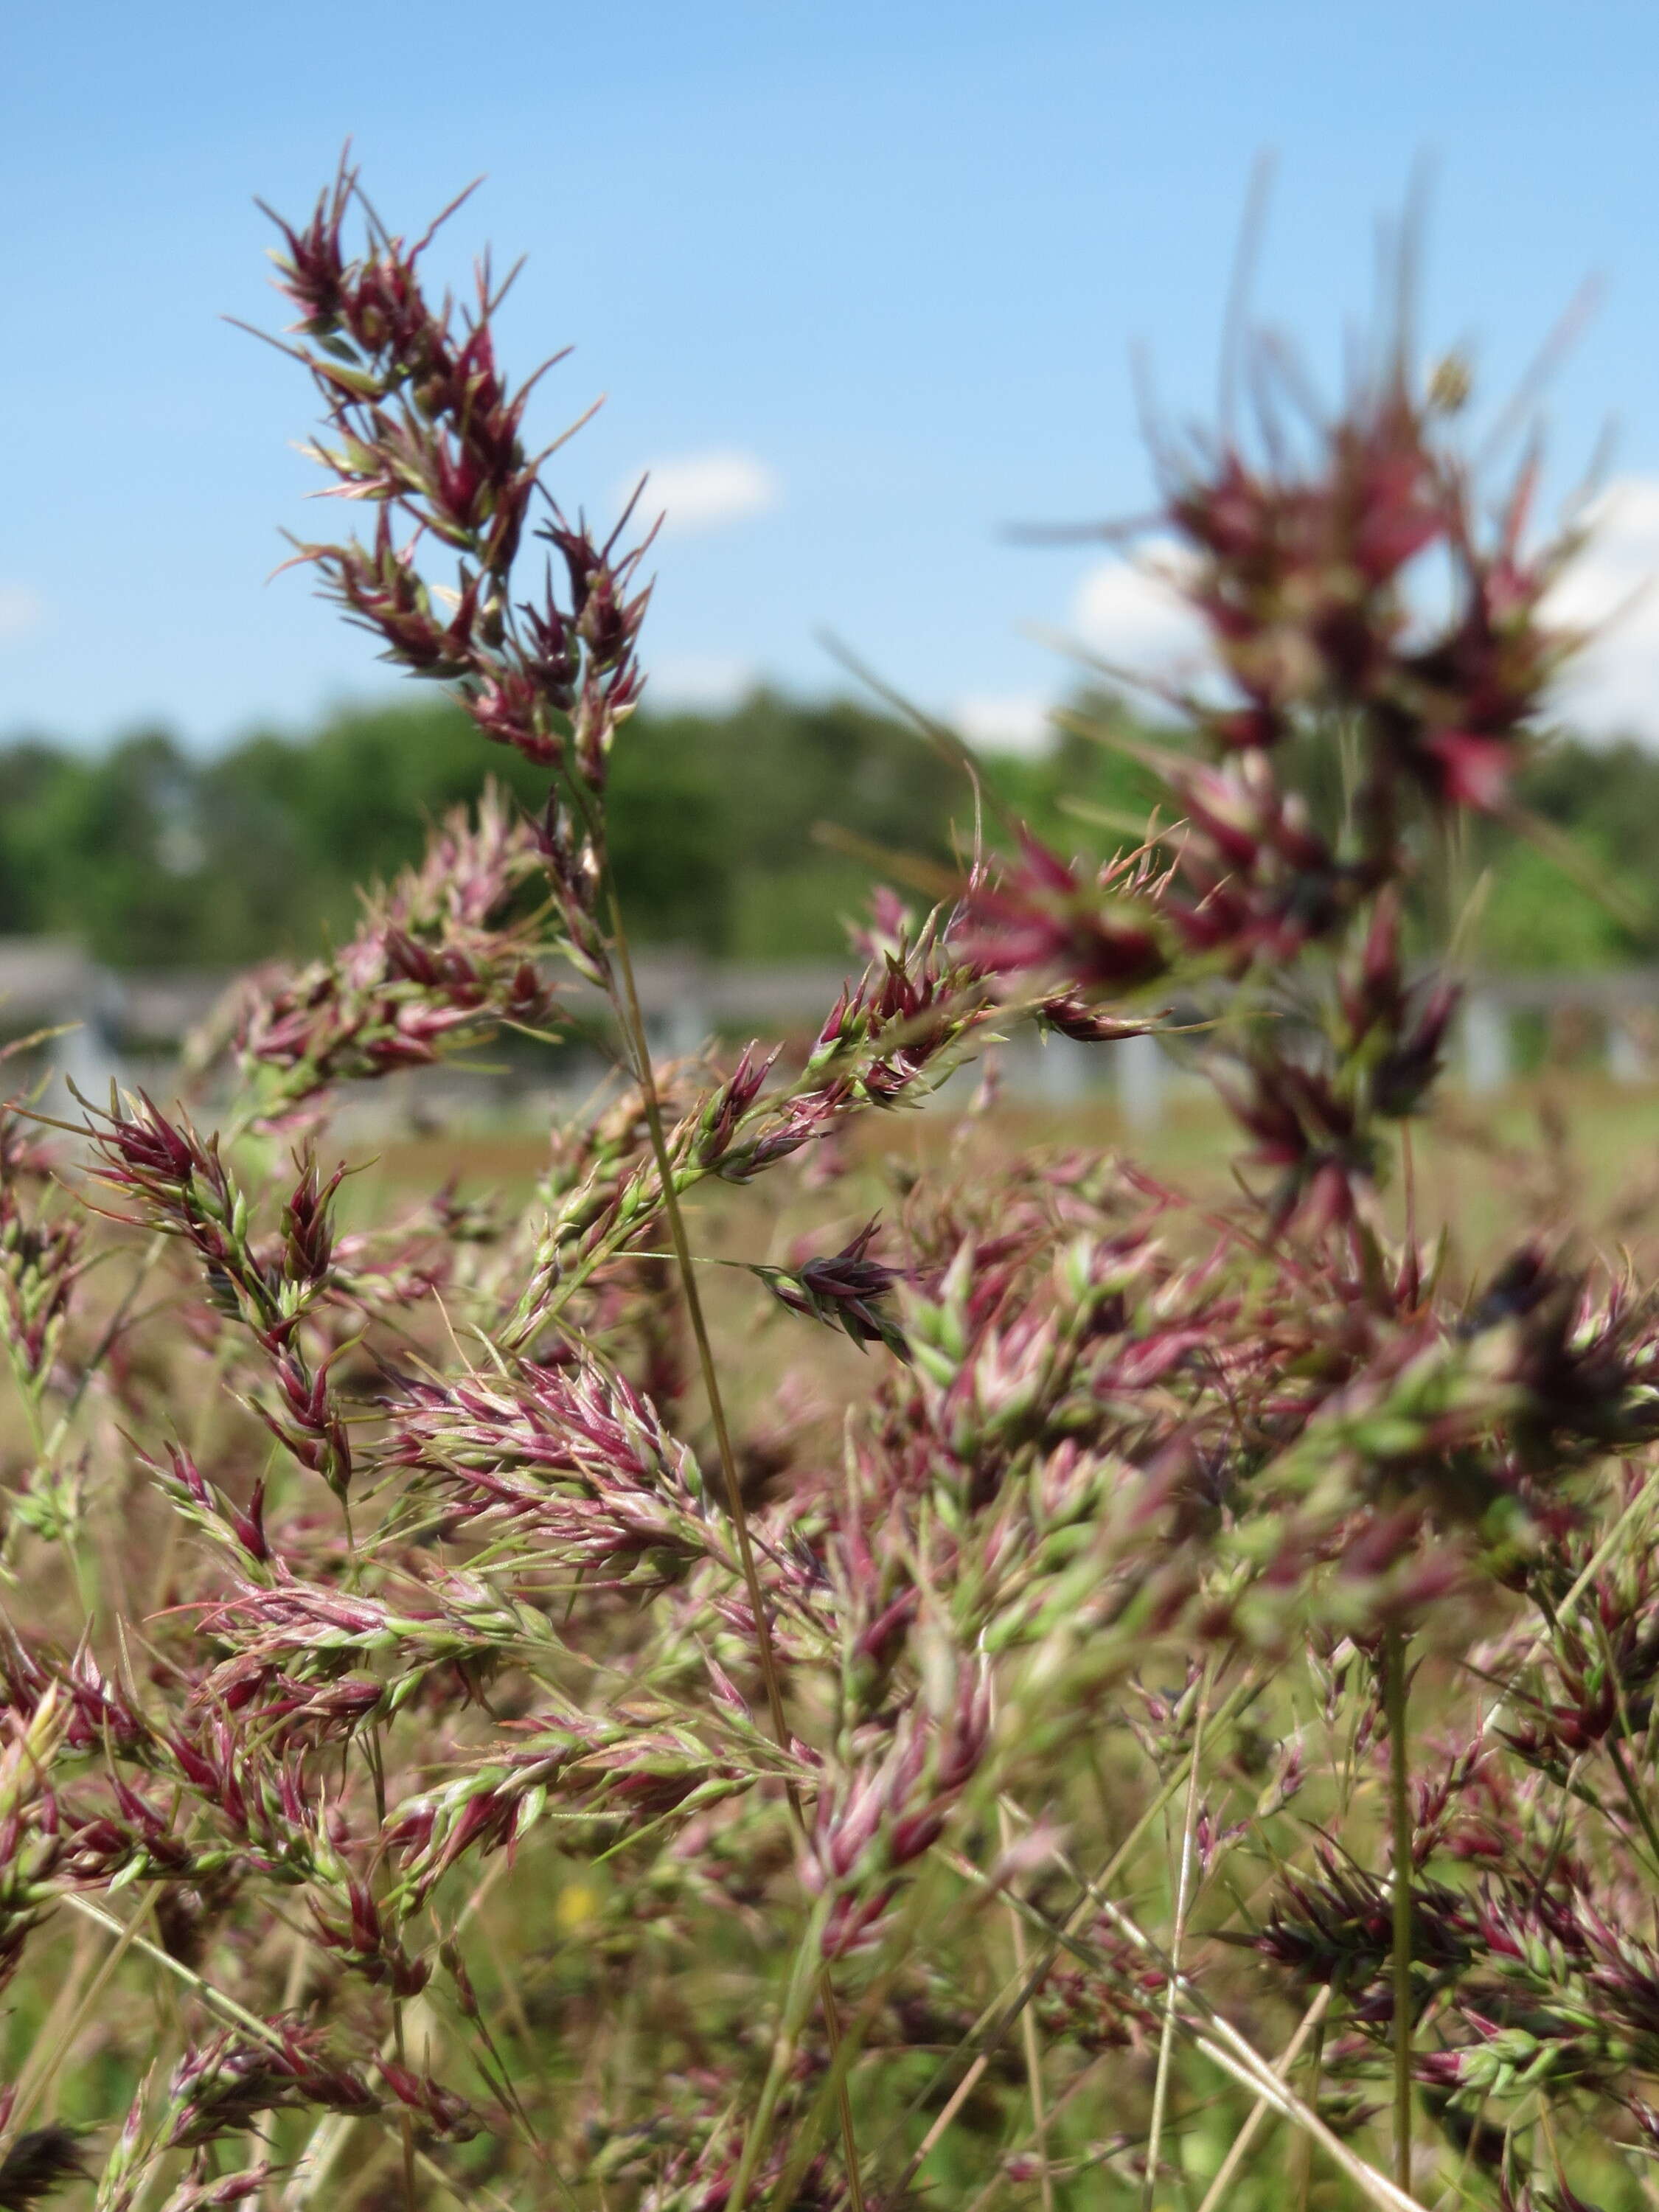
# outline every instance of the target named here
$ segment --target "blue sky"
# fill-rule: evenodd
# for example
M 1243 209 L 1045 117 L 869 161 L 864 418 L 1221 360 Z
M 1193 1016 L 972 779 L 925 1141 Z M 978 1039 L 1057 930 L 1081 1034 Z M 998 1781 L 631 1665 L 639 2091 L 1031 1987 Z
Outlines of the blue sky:
M 8 464 L 0 544 L 0 724 L 91 741 L 158 719 L 205 745 L 258 723 L 290 725 L 387 681 L 367 644 L 273 568 L 282 527 L 306 526 L 307 392 L 291 368 L 219 319 L 276 319 L 253 194 L 302 210 L 350 137 L 382 213 L 411 229 L 475 173 L 488 179 L 453 231 L 454 268 L 482 241 L 530 258 L 504 329 L 521 364 L 572 341 L 577 352 L 542 390 L 549 431 L 604 392 L 602 416 L 568 453 L 562 489 L 603 511 L 631 472 L 652 465 L 675 524 L 661 542 L 652 650 L 662 695 L 714 696 L 756 673 L 811 690 L 835 681 L 814 632 L 828 625 L 927 704 L 1017 732 L 1067 675 L 1029 627 L 1086 628 L 1115 649 L 1159 638 L 1158 614 L 1085 549 L 1035 551 L 999 538 L 1006 520 L 1132 514 L 1149 491 L 1127 361 L 1144 343 L 1171 414 L 1208 405 L 1238 217 L 1257 155 L 1278 157 L 1258 301 L 1327 368 L 1370 295 L 1374 231 L 1425 155 L 1436 174 L 1424 317 L 1431 339 L 1469 344 L 1487 391 L 1504 391 L 1586 277 L 1601 276 L 1606 296 L 1547 399 L 1563 481 L 1612 416 L 1627 495 L 1594 586 L 1619 587 L 1659 560 L 1659 15 L 1648 5 L 1266 0 L 1200 4 L 770 0 L 371 7 L 72 4 L 7 10 L 0 37 L 0 292 L 9 328 L 0 365 Z M 1638 616 L 1602 678 L 1601 712 L 1634 719 L 1659 678 L 1659 617 Z

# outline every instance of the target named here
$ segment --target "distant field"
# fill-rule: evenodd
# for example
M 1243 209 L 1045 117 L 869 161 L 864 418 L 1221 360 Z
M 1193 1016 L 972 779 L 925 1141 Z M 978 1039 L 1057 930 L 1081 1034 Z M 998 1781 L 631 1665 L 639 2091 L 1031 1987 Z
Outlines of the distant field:
M 1410 1126 L 1419 1227 L 1426 1233 L 1455 1224 L 1455 1259 L 1474 1268 L 1528 1227 L 1543 1231 L 1573 1219 L 1609 1250 L 1649 1239 L 1659 1227 L 1659 1086 L 1618 1085 L 1598 1076 L 1542 1078 L 1488 1100 L 1448 1097 L 1435 1114 Z M 1177 1100 L 1152 1130 L 1128 1133 L 1109 1100 L 1062 1109 L 998 1108 L 965 1138 L 970 1146 L 1061 1152 L 1072 1146 L 1116 1146 L 1158 1173 L 1220 1199 L 1227 1193 L 1238 1133 L 1214 1101 L 1198 1097 Z M 699 1211 L 714 1249 L 738 1248 L 759 1257 L 753 1231 L 765 1243 L 797 1232 L 812 1217 L 891 1203 L 860 1161 L 874 1155 L 932 1163 L 965 1142 L 960 1115 L 942 1103 L 930 1110 L 865 1122 L 850 1150 L 854 1177 L 795 1212 L 780 1212 L 775 1189 L 763 1201 L 726 1189 L 703 1196 Z M 436 1186 L 453 1174 L 472 1192 L 493 1186 L 511 1200 L 526 1198 L 547 1161 L 544 1135 L 529 1125 L 519 1132 L 455 1130 L 382 1143 L 361 1188 L 364 1202 Z M 1403 1218 L 1404 1178 L 1395 1176 L 1388 1200 L 1397 1218 Z

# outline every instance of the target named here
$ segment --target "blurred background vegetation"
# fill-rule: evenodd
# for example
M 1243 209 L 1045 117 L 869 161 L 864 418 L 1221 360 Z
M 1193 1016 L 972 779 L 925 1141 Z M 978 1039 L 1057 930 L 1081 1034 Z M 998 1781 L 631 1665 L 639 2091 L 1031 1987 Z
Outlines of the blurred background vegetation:
M 211 754 L 189 752 L 164 731 L 137 731 L 96 754 L 25 736 L 0 746 L 0 933 L 70 936 L 112 967 L 229 967 L 276 954 L 307 954 L 352 926 L 357 883 L 387 874 L 418 853 L 428 820 L 495 775 L 533 805 L 545 787 L 538 772 L 505 750 L 482 760 L 475 732 L 447 702 L 428 698 L 342 709 L 302 733 L 257 732 Z M 850 701 L 809 702 L 760 691 L 726 714 L 642 710 L 617 749 L 611 817 L 619 874 L 637 935 L 735 960 L 836 956 L 845 945 L 842 921 L 864 909 L 872 868 L 827 848 L 814 834 L 825 822 L 888 850 L 947 860 L 972 808 L 965 781 L 905 722 Z M 1475 951 L 1496 969 L 1580 969 L 1659 958 L 1659 923 L 1627 925 L 1535 846 L 1504 835 L 1465 857 L 1466 884 L 1491 860 Z M 1647 915 L 1659 803 L 1659 757 L 1633 742 L 1594 745 L 1561 737 L 1542 750 L 1522 783 L 1522 804 L 1571 836 L 1595 878 L 1624 890 L 1624 905 Z M 1110 851 L 1121 839 L 1098 816 L 1145 820 L 1153 788 L 1130 752 L 1073 732 L 1042 757 L 988 757 L 987 782 L 1040 836 L 1066 852 Z M 1119 703 L 1082 702 L 1084 719 L 1138 738 Z

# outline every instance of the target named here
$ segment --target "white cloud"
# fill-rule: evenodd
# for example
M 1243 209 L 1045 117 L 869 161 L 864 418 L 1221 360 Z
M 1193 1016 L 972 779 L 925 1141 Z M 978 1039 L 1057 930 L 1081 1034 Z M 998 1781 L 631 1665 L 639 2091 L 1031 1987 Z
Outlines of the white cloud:
M 0 581 L 0 643 L 15 641 L 27 636 L 40 627 L 46 617 L 46 605 L 40 595 L 28 586 Z
M 950 718 L 970 744 L 984 750 L 1036 757 L 1048 750 L 1053 741 L 1052 703 L 1036 694 L 974 694 L 957 700 Z
M 737 655 L 692 654 L 668 657 L 652 665 L 647 691 L 652 705 L 711 712 L 721 712 L 739 703 L 762 680 L 762 672 L 755 664 Z
M 1593 735 L 1632 734 L 1659 744 L 1659 478 L 1635 477 L 1613 481 L 1592 505 L 1588 516 L 1589 541 L 1547 599 L 1545 613 L 1557 621 L 1599 632 L 1563 678 L 1555 704 L 1564 720 Z
M 665 460 L 651 466 L 639 511 L 646 519 L 665 514 L 665 530 L 682 534 L 715 529 L 769 511 L 779 503 L 781 488 L 775 472 L 757 456 L 738 451 L 711 451 Z
M 1208 665 L 1202 625 L 1181 597 L 1170 578 L 1189 556 L 1170 540 L 1148 541 L 1134 560 L 1114 556 L 1087 571 L 1076 592 L 1072 616 L 1080 641 L 1108 663 L 1151 678 L 1194 680 Z

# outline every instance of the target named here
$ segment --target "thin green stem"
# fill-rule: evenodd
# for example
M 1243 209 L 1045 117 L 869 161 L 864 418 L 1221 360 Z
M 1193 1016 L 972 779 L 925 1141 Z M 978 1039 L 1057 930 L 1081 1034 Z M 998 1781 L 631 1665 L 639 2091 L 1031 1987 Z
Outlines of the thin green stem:
M 1054 2191 L 1046 2140 L 1048 2123 L 1045 2107 L 1042 2048 L 1034 2013 L 1028 2005 L 1022 2013 L 1021 2024 L 1031 2119 L 1031 2131 L 1038 2145 L 1040 2197 L 1042 2212 L 1054 2212 Z M 1015 1971 L 1023 1984 L 1030 1970 L 1025 1924 L 1018 1911 L 1011 1908 L 1009 1915 Z M 1004 1851 L 1008 1850 L 1014 1836 L 1008 1806 L 998 1804 L 1000 1833 Z
M 88 1899 L 76 1893 L 65 1893 L 61 1902 L 120 1938 L 191 1989 L 202 2002 L 231 2024 L 240 2027 L 280 2054 L 284 2048 L 280 2036 L 270 2023 L 258 2016 L 150 1939 L 132 1933 L 127 1924 Z
M 774 1735 L 787 1755 L 791 1740 L 782 1698 L 781 1677 L 718 1374 L 666 1139 L 652 1057 L 615 882 L 609 884 L 611 932 L 622 992 L 620 1005 L 638 1078 L 651 1144 L 660 1180 L 665 1217 L 678 1267 L 720 1463 L 726 1507 L 736 1535 L 742 1575 L 755 1622 L 757 1648 Z M 866 2212 L 849 2094 L 843 2076 L 838 2098 L 843 2148 L 853 2212 Z M 821 1963 L 817 1978 L 832 2063 L 842 2042 L 839 2015 L 828 1964 Z M 792 1780 L 785 1785 L 792 1818 L 800 1837 L 806 1835 L 805 1817 L 798 1790 Z M 741 2165 L 729 2199 L 729 2212 L 742 2212 L 749 2177 Z
M 1549 1620 L 1549 1626 L 1535 1633 L 1514 1664 L 1516 1676 L 1543 1652 L 1553 1632 L 1575 1612 L 1585 1594 L 1641 1515 L 1652 1504 L 1656 1487 L 1650 1476 L 1626 1503 Z M 1507 1707 L 1509 1692 L 1501 1694 L 1481 1718 L 1478 1738 L 1492 1734 Z
M 1053 1966 L 1060 1948 L 1081 1926 L 1101 1895 L 1187 1779 L 1191 1757 L 1179 1763 L 1092 1878 L 1074 1874 L 1080 1893 L 1062 1927 L 1041 1947 L 1026 1976 L 1009 1983 L 924 2088 L 911 2100 L 901 2118 L 877 2149 L 878 2158 L 887 2153 L 898 2130 L 933 2100 L 953 2068 L 966 2058 L 969 2063 L 918 2147 L 907 2161 L 894 2193 L 903 2193 L 988 2068 L 993 2055 L 1007 2037 Z M 1236 1685 L 1212 1718 L 1213 1727 L 1232 1718 L 1265 1689 L 1265 1680 L 1247 1678 Z
M 1179 1967 L 1193 1887 L 1194 1843 L 1204 1735 L 1212 1678 L 1207 1665 L 1199 1690 L 1177 1873 L 1171 1958 Z M 1142 2197 L 1143 2212 L 1151 2212 L 1156 2197 L 1158 2160 L 1165 2116 L 1176 2021 L 1176 1982 L 1172 1975 L 1170 1984 L 1155 2080 Z
M 828 1902 L 821 1901 L 811 1916 L 797 1951 L 782 2013 L 775 2037 L 771 2064 L 748 2128 L 726 2203 L 735 2211 L 745 2203 L 775 2121 L 778 2104 L 792 2070 L 799 2040 L 819 1978 L 812 1956 L 818 1949 L 828 1918 Z
M 1316 2115 L 1208 1997 L 1121 1906 L 1103 1897 L 1096 1899 L 1104 1917 L 1169 1978 L 1186 2011 L 1177 2012 L 1176 2027 L 1200 2052 L 1252 2093 L 1265 2095 L 1272 2106 L 1311 2136 L 1340 2170 L 1388 2212 L 1423 2212 L 1410 2192 L 1368 2164 Z M 997 1893 L 1009 1897 L 1033 1925 L 1111 1986 L 1121 1986 L 1124 1969 L 1096 1946 L 1048 1919 L 1034 1903 L 1012 1888 Z M 945 1859 L 967 1882 L 988 1892 L 990 1879 L 957 1851 L 945 1850 Z M 1064 1866 L 1064 1854 L 1053 1855 Z
M 1316 2116 L 1318 2112 L 1322 2093 L 1328 2013 L 1322 2010 L 1315 2021 L 1307 2073 L 1306 2105 Z M 1312 2138 L 1305 2133 L 1297 2136 L 1296 2197 L 1298 2212 L 1306 2212 L 1312 2183 Z M 1329 1986 L 1333 2002 L 1341 1995 L 1344 1969 L 1339 1966 L 1334 1980 Z
M 48 2090 L 61 2063 L 70 2050 L 87 2018 L 159 1901 L 161 1890 L 157 1884 L 143 1900 L 88 1983 L 49 2048 L 37 2047 L 32 2051 L 11 2111 L 0 2134 L 0 2147 L 15 2141 L 24 2129 L 41 2096 Z
M 1413 2109 L 1412 1993 L 1413 1914 L 1412 1889 L 1412 1841 L 1407 1723 L 1407 1673 L 1404 1633 L 1392 1622 L 1384 1630 L 1382 1651 L 1385 1709 L 1389 1729 L 1393 1850 L 1392 1917 L 1392 1972 L 1394 1999 L 1395 2181 L 1407 2194 L 1411 2185 Z
M 377 1715 L 363 1737 L 364 1759 L 372 1780 L 378 1837 L 384 1838 L 387 1811 L 385 1756 L 381 1722 Z M 411 2114 L 400 2108 L 398 2120 L 402 2159 L 402 2176 L 406 2212 L 416 2212 L 416 2151 Z M 347 1493 L 343 1486 L 339 1498 L 348 1547 L 350 1585 L 356 1587 L 362 1577 L 362 1559 Z M 394 1990 L 391 1997 L 392 2033 L 395 2061 L 401 2069 L 406 2065 L 403 1997 Z M 384 1896 L 386 1864 L 382 1844 L 376 1850 L 381 1876 L 379 1886 Z
M 1218 2212 L 1258 2131 L 1273 2110 L 1266 2095 L 1260 2095 L 1256 2100 L 1200 2205 L 1197 2212 Z M 1334 1991 L 1328 1984 L 1317 1992 L 1273 2070 L 1280 2081 L 1286 2081 L 1308 2039 L 1319 2032 Z
M 1618 1726 L 1607 1734 L 1607 1747 L 1632 1817 L 1640 1828 L 1653 1856 L 1651 1873 L 1659 1879 L 1659 1831 L 1625 1753 L 1624 1744 L 1635 1736 L 1622 1674 L 1603 1620 L 1598 1613 L 1591 1618 L 1599 1641 L 1603 1666 L 1617 1701 Z

